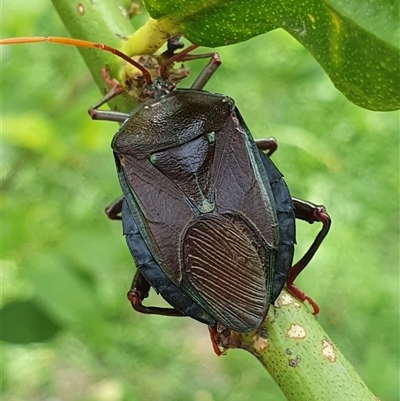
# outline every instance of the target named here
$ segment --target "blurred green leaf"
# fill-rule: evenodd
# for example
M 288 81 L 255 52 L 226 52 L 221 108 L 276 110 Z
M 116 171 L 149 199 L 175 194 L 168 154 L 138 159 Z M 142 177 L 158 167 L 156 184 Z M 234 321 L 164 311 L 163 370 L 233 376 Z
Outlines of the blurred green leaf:
M 54 137 L 53 134 L 53 128 L 43 116 L 31 113 L 21 113 L 12 117 L 7 117 L 2 119 L 3 129 L 3 138 L 9 143 L 15 146 L 18 146 L 29 149 L 33 149 L 46 148 Z M 35 132 L 40 132 L 40 135 L 34 135 Z
M 398 16 L 395 12 L 395 6 L 392 0 L 381 1 L 379 6 L 368 9 L 362 13 L 355 7 L 344 7 L 341 1 L 332 1 L 328 4 L 322 0 L 307 0 L 300 2 L 292 0 L 276 0 L 272 1 L 254 0 L 243 2 L 228 0 L 215 2 L 192 0 L 167 1 L 161 0 L 145 0 L 144 3 L 151 17 L 157 20 L 160 27 L 182 33 L 192 42 L 200 45 L 213 47 L 237 43 L 277 28 L 282 28 L 293 36 L 308 50 L 327 73 L 336 87 L 351 101 L 363 108 L 383 111 L 400 109 L 400 78 L 399 49 L 393 46 L 391 41 L 387 40 L 389 33 L 398 28 Z M 369 29 L 369 14 L 381 10 L 379 22 L 375 19 L 373 30 Z M 390 16 L 390 24 L 386 24 L 386 16 Z M 382 32 L 380 38 L 376 36 L 377 31 Z M 346 16 L 340 14 L 342 10 L 346 12 Z
M 40 257 L 36 260 L 31 261 L 31 265 L 29 269 L 26 273 L 27 278 L 33 283 L 35 290 L 35 296 L 38 304 L 56 321 L 64 326 L 77 327 L 89 334 L 101 342 L 105 340 L 107 334 L 104 330 L 100 330 L 103 324 L 101 311 L 97 307 L 97 299 L 96 295 L 93 291 L 93 286 L 90 281 L 90 277 L 82 273 L 78 274 L 71 268 L 71 264 L 59 255 L 57 254 L 48 253 L 45 257 Z
M 16 344 L 25 344 L 48 341 L 56 335 L 60 331 L 61 327 L 55 320 L 50 317 L 31 300 L 16 300 L 5 305 L 0 311 L 0 321 L 1 325 L 0 334 L 0 340 Z

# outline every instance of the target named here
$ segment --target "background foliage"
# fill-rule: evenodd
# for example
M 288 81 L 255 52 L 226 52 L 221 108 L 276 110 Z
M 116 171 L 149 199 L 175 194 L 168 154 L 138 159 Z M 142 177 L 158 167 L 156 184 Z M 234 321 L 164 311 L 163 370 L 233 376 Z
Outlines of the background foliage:
M 159 30 L 164 30 L 182 33 L 192 42 L 204 46 L 219 46 L 241 42 L 280 27 L 291 35 L 308 50 L 323 68 L 337 88 L 350 100 L 359 106 L 372 110 L 386 111 L 400 109 L 400 66 L 398 61 L 400 56 L 398 45 L 400 36 L 398 5 L 395 0 L 370 1 L 366 4 L 359 0 L 353 1 L 351 6 L 343 4 L 342 0 L 304 0 L 300 2 L 291 0 L 249 0 L 245 2 L 230 0 L 221 0 L 214 2 L 191 0 L 143 0 L 151 17 L 156 19 Z M 58 2 L 64 0 L 52 0 Z
M 124 296 L 135 271 L 118 224 L 104 218 L 103 208 L 120 194 L 109 144 L 117 126 L 111 123 L 91 122 L 85 110 L 100 97 L 76 49 L 44 44 L 2 48 L 2 303 L 3 400 L 178 400 L 204 401 L 262 399 L 268 390 L 268 400 L 284 400 L 280 391 L 249 354 L 236 350 L 221 358 L 214 356 L 205 326 L 188 319 L 142 316 L 132 312 Z M 398 400 L 399 332 L 399 141 L 398 112 L 379 113 L 363 110 L 347 101 L 333 86 L 320 67 L 303 48 L 284 32 L 275 31 L 244 43 L 219 49 L 224 64 L 206 88 L 233 97 L 255 137 L 275 136 L 280 146 L 273 159 L 284 174 L 293 195 L 326 205 L 333 221 L 331 233 L 313 262 L 299 280 L 300 285 L 321 307 L 320 322 L 373 391 L 383 400 Z M 2 36 L 66 35 L 54 10 L 43 0 L 28 3 L 17 0 L 3 4 Z M 318 228 L 299 223 L 297 255 L 305 251 Z M 204 64 L 192 62 L 193 76 Z M 148 302 L 162 303 L 155 295 Z

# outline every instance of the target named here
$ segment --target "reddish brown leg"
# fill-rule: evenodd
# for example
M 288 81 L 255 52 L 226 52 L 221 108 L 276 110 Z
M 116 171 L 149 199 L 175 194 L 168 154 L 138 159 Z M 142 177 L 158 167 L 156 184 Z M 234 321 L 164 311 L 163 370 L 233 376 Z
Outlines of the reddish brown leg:
M 220 65 L 221 65 L 221 61 L 218 53 L 206 53 L 208 54 L 194 55 L 188 55 L 186 60 L 192 60 L 194 59 L 210 57 L 210 61 L 208 63 L 197 77 L 194 83 L 192 84 L 191 89 L 203 89 L 206 84 Z
M 321 222 L 323 226 L 305 255 L 291 268 L 286 282 L 288 290 L 297 298 L 303 302 L 307 300 L 313 308 L 313 314 L 316 315 L 319 313 L 319 308 L 317 304 L 293 283 L 298 276 L 308 264 L 316 252 L 323 240 L 326 236 L 330 228 L 331 222 L 330 216 L 328 215 L 324 206 L 320 206 L 298 199 L 294 198 L 292 199 L 294 207 L 295 217 L 311 224 L 315 222 Z
M 122 218 L 120 214 L 122 210 L 122 205 L 124 197 L 122 195 L 121 197 L 117 199 L 105 209 L 105 212 L 108 218 L 112 220 L 122 220 Z
M 223 355 L 216 341 L 216 339 L 217 331 L 215 326 L 208 326 L 210 337 L 213 349 L 217 356 Z
M 202 90 L 206 84 L 211 77 L 221 64 L 221 61 L 218 53 L 214 52 L 198 54 L 188 54 L 199 46 L 195 45 L 191 45 L 185 49 L 180 52 L 175 54 L 171 57 L 164 63 L 160 67 L 160 76 L 165 79 L 167 78 L 167 67 L 175 62 L 180 62 L 193 60 L 206 58 L 210 58 L 209 62 L 204 68 L 196 79 L 194 83 L 192 84 L 191 89 L 195 89 Z
M 277 143 L 276 139 L 273 137 L 269 137 L 271 138 L 260 139 L 255 141 L 258 149 L 264 151 L 269 151 L 265 154 L 269 157 L 276 151 L 278 146 Z
M 110 91 L 105 94 L 103 98 L 99 100 L 99 101 L 89 108 L 88 112 L 91 118 L 94 120 L 110 121 L 122 123 L 128 118 L 129 118 L 129 114 L 116 111 L 99 110 L 99 106 L 100 107 L 115 97 L 122 93 L 122 89 L 118 86 L 110 89 Z
M 192 54 L 187 54 L 199 46 L 195 45 L 192 45 L 178 53 L 174 54 L 175 50 L 179 49 L 182 45 L 179 41 L 179 37 L 174 37 L 168 44 L 168 50 L 163 53 L 167 56 L 171 56 L 160 67 L 159 73 L 163 79 L 167 79 L 167 67 L 177 61 L 186 61 L 204 58 L 210 58 L 209 62 L 202 71 L 191 86 L 191 89 L 202 89 L 220 65 L 221 63 L 218 53 Z M 92 119 L 99 120 L 112 121 L 122 123 L 129 117 L 129 114 L 113 111 L 109 111 L 99 110 L 99 108 L 110 100 L 124 92 L 118 83 L 110 78 L 107 70 L 105 67 L 102 71 L 103 79 L 110 88 L 109 92 L 98 102 L 91 107 L 88 112 Z
M 103 68 L 101 72 L 103 78 L 105 82 L 111 89 L 96 103 L 89 108 L 88 112 L 90 116 L 93 120 L 98 120 L 113 121 L 123 123 L 129 116 L 129 114 L 119 112 L 115 111 L 99 110 L 100 107 L 123 92 L 123 90 L 116 81 L 110 78 L 107 68 Z
M 101 69 L 101 75 L 103 79 L 107 86 L 111 89 L 121 89 L 117 81 L 111 78 L 109 74 L 109 72 L 107 66 Z
M 142 304 L 143 299 L 147 298 L 150 290 L 150 286 L 138 269 L 135 275 L 130 289 L 127 294 L 127 297 L 135 311 L 146 314 L 155 314 L 159 315 L 180 317 L 185 315 L 177 310 L 172 308 L 151 307 L 147 307 Z

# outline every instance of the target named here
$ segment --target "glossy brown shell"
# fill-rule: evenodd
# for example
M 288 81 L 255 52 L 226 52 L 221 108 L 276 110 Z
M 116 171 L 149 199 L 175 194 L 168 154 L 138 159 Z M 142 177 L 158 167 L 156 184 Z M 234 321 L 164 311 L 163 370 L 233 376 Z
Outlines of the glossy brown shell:
M 159 266 L 172 282 L 217 320 L 233 330 L 249 331 L 259 326 L 267 311 L 270 297 L 278 238 L 277 220 L 269 182 L 252 139 L 236 120 L 234 103 L 230 98 L 202 91 L 177 90 L 159 100 L 149 101 L 134 111 L 134 118 L 128 119 L 114 139 L 112 146 L 123 178 L 120 183 L 133 200 L 130 208 L 146 243 Z

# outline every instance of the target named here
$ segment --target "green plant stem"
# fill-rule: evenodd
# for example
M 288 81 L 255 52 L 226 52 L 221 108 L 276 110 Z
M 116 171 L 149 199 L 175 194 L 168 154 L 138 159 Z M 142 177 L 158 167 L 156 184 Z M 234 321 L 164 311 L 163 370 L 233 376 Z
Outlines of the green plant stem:
M 291 295 L 284 289 L 276 302 L 275 306 L 270 308 L 268 315 L 261 327 L 254 332 L 249 333 L 223 332 L 217 337 L 217 344 L 224 348 L 238 348 L 246 350 L 257 358 L 277 383 L 289 401 L 360 401 L 377 400 L 364 383 L 352 366 L 333 343 L 306 306 Z
M 124 15 L 117 3 L 118 2 L 102 1 L 91 2 L 90 0 L 51 0 L 54 6 L 71 37 L 109 45 L 118 49 L 123 47 L 134 30 L 128 17 Z M 106 65 L 111 78 L 117 79 L 124 64 L 120 59 L 111 53 L 94 49 L 88 49 L 78 48 L 100 90 L 105 93 L 110 89 L 105 82 L 101 74 L 101 71 Z M 119 111 L 129 113 L 136 105 L 132 98 L 126 95 L 122 95 L 109 102 L 110 107 Z

